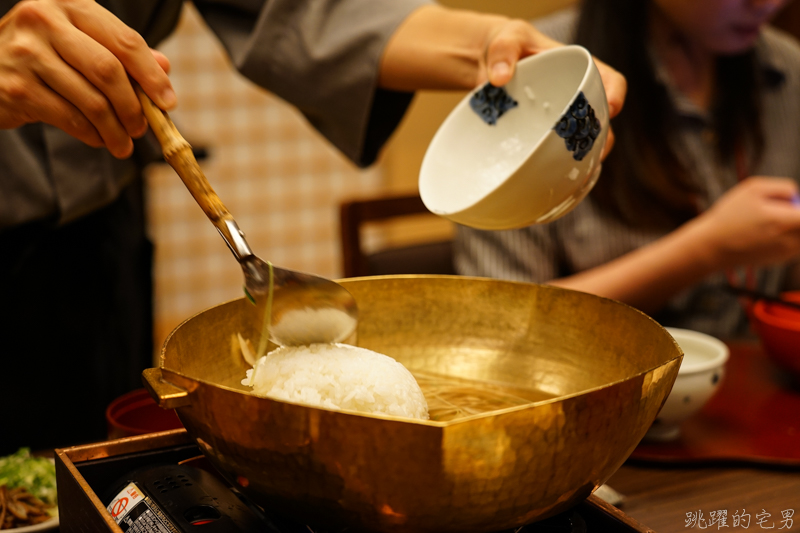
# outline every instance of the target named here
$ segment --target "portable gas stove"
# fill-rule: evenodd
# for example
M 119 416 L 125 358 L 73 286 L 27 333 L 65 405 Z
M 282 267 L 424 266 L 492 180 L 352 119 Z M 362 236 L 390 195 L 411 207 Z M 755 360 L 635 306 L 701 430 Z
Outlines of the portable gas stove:
M 61 533 L 159 533 L 214 532 L 325 533 L 345 533 L 346 530 L 314 528 L 279 516 L 270 516 L 225 481 L 202 456 L 200 450 L 183 429 L 56 450 L 56 461 Z M 505 533 L 643 533 L 652 531 L 595 496 L 591 497 L 565 513 Z

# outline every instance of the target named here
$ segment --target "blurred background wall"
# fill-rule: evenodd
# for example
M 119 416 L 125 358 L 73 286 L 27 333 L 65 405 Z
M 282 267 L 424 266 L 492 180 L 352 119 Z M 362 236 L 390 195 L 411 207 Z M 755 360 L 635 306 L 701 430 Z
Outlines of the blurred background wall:
M 436 129 L 464 93 L 418 93 L 401 126 L 387 146 L 378 163 L 368 170 L 357 169 L 317 134 L 293 108 L 241 77 L 232 68 L 223 50 L 189 2 L 177 30 L 160 48 L 172 61 L 171 77 L 181 103 L 171 115 L 190 144 L 208 149 L 208 157 L 200 162 L 207 177 L 245 232 L 257 255 L 278 265 L 335 278 L 342 275 L 338 226 L 338 206 L 345 199 L 416 191 L 418 171 L 425 150 Z M 166 335 L 183 320 L 208 307 L 241 296 L 242 272 L 219 235 L 202 213 L 172 169 L 165 164 L 152 166 L 147 172 L 151 236 L 156 246 L 155 283 L 156 349 L 160 349 Z M 501 13 L 530 20 L 571 4 L 576 0 L 441 0 L 443 5 Z M 378 228 L 367 236 L 371 245 L 406 242 L 425 237 L 447 235 L 453 230 L 448 222 L 428 220 Z M 800 2 L 793 3 L 776 23 L 791 30 L 800 28 Z

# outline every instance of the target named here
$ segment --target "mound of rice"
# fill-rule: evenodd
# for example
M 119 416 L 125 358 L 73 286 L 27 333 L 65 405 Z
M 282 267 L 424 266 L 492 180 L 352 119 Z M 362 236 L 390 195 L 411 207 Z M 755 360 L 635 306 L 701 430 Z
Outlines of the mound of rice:
M 313 344 L 308 346 L 290 347 L 281 347 L 258 359 L 241 384 L 253 387 L 254 394 L 280 400 L 336 409 L 343 409 L 420 419 L 429 419 L 428 406 L 420 387 L 410 372 L 401 364 L 392 358 L 367 349 L 343 344 Z

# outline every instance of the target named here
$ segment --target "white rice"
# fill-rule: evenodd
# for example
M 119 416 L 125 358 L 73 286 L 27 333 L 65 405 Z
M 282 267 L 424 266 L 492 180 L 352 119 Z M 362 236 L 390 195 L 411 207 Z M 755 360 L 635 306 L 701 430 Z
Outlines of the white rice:
M 241 384 L 253 387 L 253 394 L 281 400 L 334 409 L 343 409 L 420 419 L 429 419 L 428 406 L 420 387 L 411 373 L 401 364 L 392 358 L 367 349 L 341 344 L 314 344 L 307 346 L 281 347 L 258 359 Z

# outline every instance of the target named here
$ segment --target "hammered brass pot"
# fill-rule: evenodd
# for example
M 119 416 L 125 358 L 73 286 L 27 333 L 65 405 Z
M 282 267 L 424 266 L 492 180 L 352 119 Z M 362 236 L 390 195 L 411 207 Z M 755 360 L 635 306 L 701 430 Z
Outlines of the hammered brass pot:
M 425 395 L 443 420 L 417 421 L 328 410 L 251 396 L 240 383 L 248 367 L 239 352 L 236 334 L 257 339 L 253 306 L 243 299 L 219 305 L 192 317 L 175 329 L 163 347 L 160 368 L 145 370 L 145 383 L 163 408 L 176 408 L 180 419 L 210 461 L 230 481 L 267 510 L 288 515 L 307 523 L 383 532 L 481 532 L 513 528 L 559 513 L 583 500 L 618 469 L 644 435 L 672 387 L 682 359 L 681 350 L 666 331 L 647 316 L 619 302 L 550 286 L 451 276 L 390 276 L 342 280 L 358 302 L 360 316 L 356 344 L 394 357 L 430 386 Z M 460 402 L 459 408 L 447 413 L 447 404 Z

